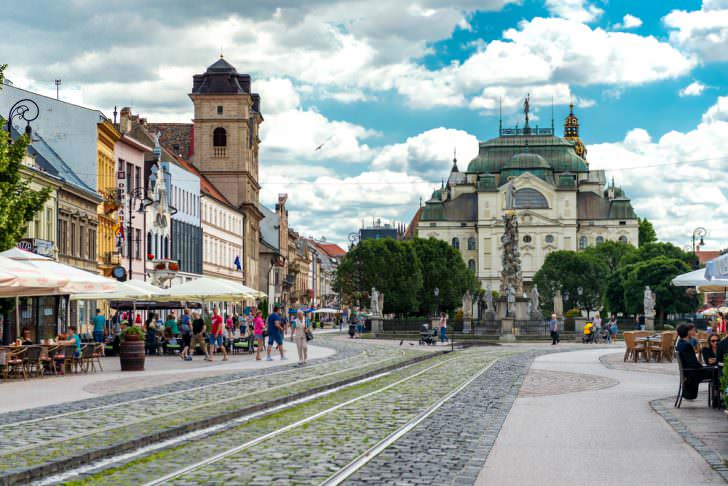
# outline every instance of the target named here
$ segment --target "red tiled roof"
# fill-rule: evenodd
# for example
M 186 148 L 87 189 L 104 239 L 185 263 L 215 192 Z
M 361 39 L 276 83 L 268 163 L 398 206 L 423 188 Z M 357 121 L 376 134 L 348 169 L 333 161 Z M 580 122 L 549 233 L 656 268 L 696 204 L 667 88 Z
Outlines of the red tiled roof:
M 424 210 L 423 206 L 417 210 L 412 219 L 405 233 L 405 239 L 410 239 L 414 238 L 416 230 L 420 220 L 422 214 Z
M 330 243 L 324 243 L 316 242 L 316 245 L 322 250 L 330 257 L 340 257 L 346 255 L 347 252 L 340 247 L 336 244 Z
M 695 252 L 699 260 L 700 264 L 704 265 L 705 263 L 718 257 L 722 254 L 719 250 L 706 250 L 700 251 L 700 250 Z

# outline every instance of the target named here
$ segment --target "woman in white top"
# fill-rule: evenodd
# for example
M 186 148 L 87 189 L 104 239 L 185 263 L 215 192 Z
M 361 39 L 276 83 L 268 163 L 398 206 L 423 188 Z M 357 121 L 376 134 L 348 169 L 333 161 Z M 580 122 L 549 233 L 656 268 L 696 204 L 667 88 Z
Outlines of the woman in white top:
M 298 361 L 299 366 L 306 364 L 307 358 L 307 341 L 306 337 L 307 323 L 303 310 L 297 310 L 296 319 L 292 322 L 293 328 L 293 339 L 296 345 L 298 354 L 299 362 Z
M 448 339 L 446 334 L 447 322 L 447 316 L 445 312 L 441 312 L 440 317 L 440 342 L 443 343 L 447 341 Z

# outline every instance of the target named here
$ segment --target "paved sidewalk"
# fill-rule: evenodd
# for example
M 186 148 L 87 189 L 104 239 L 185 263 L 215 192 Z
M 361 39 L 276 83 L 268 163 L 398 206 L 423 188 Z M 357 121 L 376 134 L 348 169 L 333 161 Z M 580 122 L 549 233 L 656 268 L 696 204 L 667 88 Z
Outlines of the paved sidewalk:
M 622 485 L 726 485 L 718 473 L 658 415 L 650 407 L 649 401 L 675 394 L 676 376 L 658 373 L 648 373 L 606 368 L 598 358 L 611 350 L 590 349 L 539 357 L 532 366 L 534 377 L 528 377 L 503 426 L 476 484 L 483 485 Z M 567 383 L 571 393 L 561 393 Z M 538 386 L 528 386 L 532 378 Z
M 245 354 L 230 355 L 229 361 L 223 363 L 221 354 L 216 354 L 213 362 L 205 362 L 202 356 L 195 356 L 193 361 L 186 362 L 174 356 L 147 357 L 144 372 L 121 372 L 119 357 L 109 357 L 101 359 L 105 371 L 85 374 L 81 373 L 64 376 L 49 376 L 24 380 L 11 380 L 0 383 L 0 391 L 3 395 L 0 405 L 0 413 L 73 401 L 105 395 L 160 386 L 185 380 L 190 380 L 227 374 L 250 369 L 265 369 L 295 363 L 297 359 L 295 344 L 286 340 L 284 347 L 288 361 L 280 361 L 276 352 L 274 362 L 256 361 L 255 355 Z M 309 344 L 309 360 L 328 357 L 336 353 L 333 348 Z

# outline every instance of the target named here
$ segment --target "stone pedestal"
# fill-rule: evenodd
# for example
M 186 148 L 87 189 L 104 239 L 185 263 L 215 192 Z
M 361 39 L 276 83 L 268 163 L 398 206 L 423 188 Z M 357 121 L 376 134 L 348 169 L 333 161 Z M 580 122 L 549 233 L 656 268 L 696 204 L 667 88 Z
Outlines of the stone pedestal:
M 469 317 L 464 317 L 463 320 L 463 333 L 471 333 L 472 331 L 472 319 Z
M 383 319 L 380 317 L 372 317 L 370 318 L 371 328 L 371 332 L 374 333 L 381 333 L 383 330 Z
M 515 342 L 515 336 L 513 333 L 513 318 L 501 318 L 501 333 L 498 341 L 509 342 Z
M 496 315 L 497 319 L 510 318 L 514 320 L 529 320 L 528 309 L 529 298 L 516 297 L 514 302 L 508 303 L 505 298 L 500 298 L 496 300 Z
M 655 319 L 654 316 L 646 316 L 645 319 L 645 330 L 654 331 L 654 323 Z

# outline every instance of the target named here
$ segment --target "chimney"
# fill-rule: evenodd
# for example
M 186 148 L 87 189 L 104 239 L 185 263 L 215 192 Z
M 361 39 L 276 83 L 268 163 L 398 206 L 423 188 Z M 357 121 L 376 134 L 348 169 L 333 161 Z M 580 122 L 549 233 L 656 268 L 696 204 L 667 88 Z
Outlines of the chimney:
M 122 107 L 120 114 L 120 121 L 119 123 L 121 133 L 128 133 L 132 128 L 132 112 L 130 107 Z

